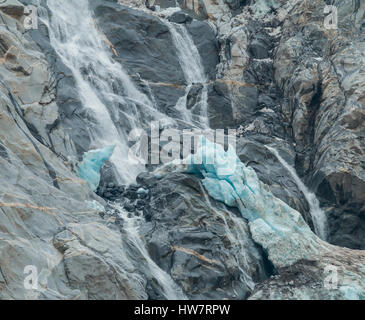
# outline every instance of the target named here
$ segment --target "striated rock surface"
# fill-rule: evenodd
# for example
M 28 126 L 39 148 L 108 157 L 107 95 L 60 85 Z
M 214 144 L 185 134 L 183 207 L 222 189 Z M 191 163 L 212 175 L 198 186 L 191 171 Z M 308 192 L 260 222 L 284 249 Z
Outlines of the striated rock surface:
M 0 299 L 364 299 L 365 275 L 365 247 L 364 154 L 365 96 L 364 20 L 365 4 L 361 1 L 331 1 L 338 8 L 338 29 L 327 29 L 324 24 L 326 1 L 269 0 L 227 1 L 114 0 L 69 0 L 75 4 L 85 4 L 90 7 L 97 32 L 105 40 L 98 42 L 104 55 L 94 59 L 101 65 L 104 61 L 122 71 L 123 79 L 114 79 L 112 70 L 98 75 L 93 59 L 86 60 L 77 74 L 51 44 L 48 20 L 52 15 L 48 1 L 10 0 L 0 5 L 0 252 Z M 211 129 L 238 128 L 236 153 L 243 168 L 255 182 L 256 191 L 265 195 L 262 199 L 257 195 L 248 202 L 252 208 L 259 207 L 259 218 L 251 219 L 240 207 L 224 201 L 208 189 L 201 174 L 192 175 L 176 171 L 158 176 L 145 172 L 138 175 L 136 183 L 125 186 L 117 178 L 115 162 L 109 160 L 101 171 L 101 181 L 96 195 L 77 174 L 77 166 L 84 153 L 96 147 L 98 135 L 107 130 L 98 127 L 100 115 L 93 114 L 93 103 L 98 98 L 104 105 L 113 127 L 125 138 L 135 126 L 146 128 L 151 120 L 168 120 L 164 126 L 189 127 L 197 124 L 189 120 L 199 112 L 207 117 L 207 123 Z M 289 172 L 268 149 L 267 145 L 273 146 L 317 196 L 329 222 L 329 244 L 316 237 L 306 198 Z M 182 27 L 198 53 L 200 70 L 189 74 L 170 30 L 175 24 Z M 25 30 L 25 7 L 30 4 L 38 6 L 39 29 Z M 31 266 L 35 267 L 38 275 L 38 286 L 29 289 L 24 285 Z M 80 79 L 88 83 L 95 98 L 85 101 L 85 95 L 81 95 Z M 123 81 L 133 84 L 132 94 L 128 93 Z M 140 95 L 144 97 L 143 103 L 134 103 Z M 238 183 L 245 180 L 237 174 Z M 111 144 L 107 136 L 103 141 Z
M 171 173 L 158 180 L 154 186 L 144 186 L 150 189 L 150 197 L 148 205 L 142 210 L 148 221 L 145 227 L 148 231 L 146 235 L 146 242 L 152 257 L 180 286 L 188 297 L 192 299 L 245 299 L 253 289 L 254 284 L 267 277 L 271 272 L 270 265 L 266 260 L 261 249 L 252 241 L 247 224 L 244 220 L 238 217 L 236 212 L 229 209 L 209 197 L 199 179 L 192 176 L 176 173 Z
M 289 149 L 284 152 L 291 155 L 297 171 L 319 198 L 329 220 L 330 235 L 329 242 L 355 249 L 364 249 L 364 191 L 363 157 L 364 153 L 362 115 L 364 111 L 362 100 L 364 86 L 362 81 L 363 59 L 363 22 L 364 6 L 361 2 L 341 1 L 333 3 L 338 9 L 338 30 L 327 29 L 324 23 L 326 17 L 324 13 L 325 1 L 253 1 L 238 14 L 233 14 L 228 22 L 216 22 L 219 40 L 221 44 L 220 63 L 217 69 L 217 83 L 212 91 L 210 107 L 214 116 L 211 120 L 211 126 L 240 127 L 245 137 L 240 143 L 252 146 L 258 141 L 259 150 L 262 144 L 274 143 L 281 147 L 279 141 L 287 141 Z M 267 160 L 255 161 L 264 150 L 242 156 L 261 174 L 258 166 L 267 166 Z M 218 116 L 218 106 L 224 106 L 222 114 Z M 295 208 L 305 214 L 305 210 L 296 204 Z M 265 174 L 264 180 L 272 179 L 270 175 Z M 276 141 L 270 138 L 280 138 Z
M 259 284 L 249 298 L 251 300 L 364 300 L 364 262 L 365 256 L 363 251 L 349 249 L 332 246 L 328 246 L 326 252 L 307 260 L 301 260 L 289 266 L 278 269 L 278 275 L 273 276 Z
M 44 55 L 24 31 L 23 26 L 17 18 L 0 13 L 2 19 L 6 24 L 0 27 L 1 48 L 2 54 L 0 92 L 0 166 L 1 170 L 0 205 L 0 271 L 0 299 L 128 299 L 147 298 L 143 285 L 143 277 L 139 275 L 133 263 L 123 257 L 126 253 L 119 231 L 114 231 L 107 227 L 98 214 L 100 209 L 96 209 L 90 204 L 99 203 L 99 208 L 105 203 L 90 190 L 85 182 L 78 177 L 65 157 L 73 153 L 57 154 L 50 144 L 57 141 L 64 141 L 68 135 L 60 129 L 49 134 L 48 128 L 58 117 L 58 105 L 53 101 L 52 76 Z M 39 285 L 26 289 L 24 284 L 29 271 L 26 266 L 36 269 Z
M 254 242 L 262 247 L 268 255 L 268 259 L 278 274 L 260 284 L 249 299 L 351 299 L 360 300 L 364 299 L 365 253 L 359 250 L 352 250 L 331 245 L 322 240 L 312 232 L 299 213 L 274 196 L 268 187 L 260 182 L 254 170 L 241 162 L 231 147 L 226 151 L 221 146 L 202 138 L 195 154 L 181 161 L 175 161 L 157 170 L 157 176 L 165 176 L 167 172 L 185 172 L 203 177 L 201 183 L 211 197 L 227 205 L 238 209 L 243 218 L 247 219 L 250 233 Z M 210 160 L 213 154 L 221 160 L 213 165 Z M 326 273 L 333 271 L 335 274 L 326 278 Z
M 309 3 L 298 3 L 287 17 L 282 27 L 280 43 L 277 48 L 275 60 L 275 79 L 289 103 L 283 109 L 283 113 L 289 123 L 296 146 L 296 167 L 320 198 L 329 218 L 331 243 L 358 249 L 364 249 L 364 185 L 365 179 L 363 163 L 364 145 L 364 105 L 363 100 L 365 79 L 362 75 L 364 67 L 363 17 L 365 8 L 364 3 L 347 1 L 334 3 L 338 9 L 338 30 L 327 30 L 323 24 L 323 14 L 325 3 L 321 1 L 313 1 Z

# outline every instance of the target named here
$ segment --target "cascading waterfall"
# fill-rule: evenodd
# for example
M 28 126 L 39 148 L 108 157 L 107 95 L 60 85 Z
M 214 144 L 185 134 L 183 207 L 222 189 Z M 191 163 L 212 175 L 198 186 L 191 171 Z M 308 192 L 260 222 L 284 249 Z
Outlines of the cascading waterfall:
M 277 150 L 271 147 L 267 146 L 266 147 L 269 151 L 274 154 L 279 161 L 289 172 L 293 178 L 299 189 L 303 194 L 308 203 L 315 231 L 316 234 L 323 240 L 327 240 L 327 222 L 326 215 L 320 207 L 319 202 L 314 193 L 310 192 L 301 180 L 297 174 L 294 168 L 287 163 L 280 155 Z
M 155 120 L 161 121 L 177 127 L 176 121 L 159 112 L 151 93 L 151 100 L 137 89 L 120 63 L 115 62 L 107 40 L 104 35 L 99 32 L 90 10 L 88 0 L 70 0 L 66 1 L 52 0 L 47 0 L 48 7 L 52 13 L 51 19 L 43 21 L 48 27 L 52 46 L 63 62 L 72 72 L 77 85 L 81 101 L 84 108 L 90 111 L 89 116 L 93 118 L 90 122 L 90 133 L 93 138 L 92 147 L 101 148 L 110 145 L 116 145 L 113 155 L 110 159 L 122 183 L 129 183 L 134 181 L 139 172 L 144 171 L 144 166 L 132 164 L 126 156 L 129 150 L 128 145 L 128 134 L 132 129 L 141 128 Z M 182 119 L 188 126 L 208 129 L 207 105 L 208 97 L 208 82 L 198 50 L 194 43 L 185 26 L 164 21 L 170 31 L 187 84 L 185 95 L 178 100 L 175 108 L 180 112 Z M 186 297 L 170 276 L 157 265 L 151 258 L 139 234 L 139 226 L 144 220 L 138 216 L 130 217 L 126 211 L 115 203 L 114 208 L 119 216 L 124 221 L 123 230 L 126 234 L 126 240 L 142 259 L 151 276 L 157 281 L 167 299 L 185 299 Z M 237 249 L 238 255 L 245 252 L 242 234 L 232 232 L 228 225 L 226 217 L 215 209 L 215 213 L 224 221 L 228 238 Z M 189 93 L 194 85 L 202 85 L 199 101 L 189 111 L 186 106 Z M 253 288 L 253 282 L 244 270 L 247 264 L 244 256 L 240 256 L 238 264 L 242 263 L 242 279 Z M 244 234 L 242 222 L 239 218 L 229 217 Z M 207 195 L 206 204 L 211 206 Z
M 53 0 L 48 0 L 47 4 L 52 14 L 51 19 L 42 21 L 48 26 L 51 44 L 63 62 L 72 72 L 77 86 L 83 107 L 91 112 L 90 116 L 92 117 L 90 134 L 94 138 L 93 147 L 99 148 L 115 144 L 115 149 L 111 160 L 121 181 L 126 184 L 133 182 L 138 174 L 144 170 L 144 166 L 133 163 L 128 158 L 128 131 L 136 128 L 140 128 L 154 120 L 164 121 L 167 125 L 176 125 L 175 121 L 155 109 L 156 105 L 137 89 L 121 65 L 113 60 L 105 38 L 98 30 L 89 7 L 89 0 L 69 0 L 65 1 Z M 149 271 L 163 290 L 166 299 L 182 299 L 186 298 L 182 292 L 167 273 L 160 269 L 150 257 L 138 233 L 139 218 L 129 218 L 127 213 L 121 208 L 115 207 L 119 215 L 125 223 L 124 231 L 129 235 L 127 239 L 146 263 Z
M 139 232 L 139 225 L 144 222 L 144 219 L 137 216 L 132 217 L 122 208 L 117 204 L 113 204 L 113 206 L 119 216 L 124 222 L 123 229 L 127 235 L 126 241 L 130 243 L 133 248 L 137 249 L 139 257 L 140 255 L 146 263 L 148 269 L 153 277 L 157 282 L 162 289 L 165 297 L 167 300 L 187 299 L 181 290 L 167 273 L 160 268 L 158 266 L 150 257 L 145 246 L 140 237 Z
M 178 24 L 164 21 L 165 25 L 168 27 L 179 58 L 179 61 L 188 85 L 187 85 L 185 93 L 178 101 L 175 107 L 180 113 L 182 116 L 184 121 L 191 123 L 198 127 L 202 127 L 204 129 L 209 128 L 207 111 L 208 107 L 208 90 L 207 79 L 199 52 L 185 26 Z M 189 111 L 187 108 L 187 98 L 191 89 L 194 84 L 201 84 L 202 86 L 200 101 Z
M 144 124 L 148 126 L 151 121 L 157 119 L 173 125 L 176 121 L 157 111 L 149 98 L 138 90 L 120 64 L 114 61 L 106 39 L 98 30 L 89 7 L 89 0 L 69 0 L 65 1 L 53 0 L 48 0 L 47 4 L 52 14 L 51 19 L 43 22 L 48 26 L 51 44 L 66 66 L 72 71 L 79 93 L 83 107 L 91 112 L 93 119 L 90 123 L 90 134 L 93 138 L 93 148 L 100 148 L 110 145 L 116 145 L 115 150 L 110 160 L 114 164 L 117 175 L 122 183 L 132 183 L 138 174 L 144 170 L 144 166 L 135 162 L 133 164 L 128 157 L 128 133 L 135 128 L 141 128 Z

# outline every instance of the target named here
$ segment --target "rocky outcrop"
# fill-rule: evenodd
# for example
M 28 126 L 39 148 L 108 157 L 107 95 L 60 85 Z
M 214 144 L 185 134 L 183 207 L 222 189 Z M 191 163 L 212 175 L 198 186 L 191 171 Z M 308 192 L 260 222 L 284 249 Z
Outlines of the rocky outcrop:
M 173 172 L 158 178 L 150 173 L 141 173 L 137 178 L 138 184 L 123 188 L 111 185 L 99 189 L 98 193 L 114 201 L 132 216 L 143 217 L 144 222 L 140 227 L 140 233 L 143 237 L 149 254 L 159 267 L 166 272 L 190 299 L 244 299 L 248 297 L 256 284 L 271 275 L 274 271 L 264 252 L 252 241 L 247 222 L 240 217 L 238 211 L 210 198 L 199 179 L 191 175 Z M 147 290 L 148 296 L 153 299 L 163 299 L 163 294 L 158 284 L 154 280 L 148 283 Z M 118 215 L 115 223 L 124 234 L 127 221 Z
M 337 247 L 332 247 L 327 248 L 332 251 L 322 255 L 312 260 L 305 260 L 299 261 L 291 266 L 278 269 L 278 275 L 273 276 L 259 284 L 255 289 L 254 293 L 250 296 L 249 300 L 341 300 L 345 299 L 350 300 L 364 300 L 363 281 L 363 277 L 364 252 Z
M 122 62 L 123 66 L 128 69 L 129 75 L 139 83 L 141 90 L 155 100 L 159 110 L 168 115 L 174 115 L 174 108 L 178 100 L 184 93 L 186 81 L 168 28 L 161 18 L 156 16 L 108 2 L 93 1 L 93 5 L 96 17 L 100 28 L 115 49 L 115 60 Z M 171 21 L 177 23 L 185 23 L 188 31 L 193 39 L 201 56 L 205 71 L 210 78 L 214 79 L 216 66 L 218 62 L 218 45 L 213 29 L 205 22 L 188 20 L 184 19 L 180 21 Z
M 210 92 L 211 127 L 240 127 L 250 145 L 257 142 L 266 144 L 279 142 L 268 137 L 275 137 L 288 142 L 297 171 L 319 197 L 329 219 L 330 239 L 332 243 L 357 249 L 363 248 L 364 228 L 363 205 L 363 171 L 361 158 L 364 152 L 362 140 L 362 80 L 361 73 L 363 62 L 361 33 L 362 27 L 363 6 L 356 2 L 336 2 L 339 14 L 339 29 L 331 30 L 325 28 L 324 1 L 305 2 L 291 1 L 256 1 L 243 8 L 239 14 L 221 14 L 222 21 L 209 17 L 216 25 L 221 48 L 217 79 Z M 258 169 L 255 160 L 263 150 L 245 156 L 245 161 L 250 162 Z M 264 158 L 259 164 L 270 167 Z M 295 206 L 305 215 L 305 209 Z M 305 202 L 300 196 L 296 202 Z M 270 175 L 266 175 L 262 179 L 267 180 Z M 217 11 L 221 5 L 215 4 Z
M 60 156 L 50 144 L 56 145 L 68 139 L 66 133 L 59 129 L 49 133 L 49 127 L 58 117 L 58 106 L 54 100 L 53 77 L 44 55 L 24 31 L 21 19 L 0 13 L 2 21 L 6 24 L 0 27 L 0 34 L 2 55 L 0 91 L 0 144 L 1 148 L 0 222 L 1 226 L 0 239 L 0 299 L 47 299 L 146 298 L 142 279 L 131 262 L 123 257 L 126 253 L 119 231 L 114 231 L 107 227 L 92 204 L 97 203 L 104 204 L 103 200 L 90 191 L 85 182 L 76 175 L 71 166 L 65 159 L 65 152 Z M 31 286 L 27 291 L 24 284 L 29 271 L 35 272 L 38 277 L 38 286 Z
M 364 252 L 334 246 L 320 239 L 312 232 L 299 213 L 272 194 L 269 187 L 260 182 L 254 169 L 247 167 L 240 161 L 232 147 L 225 151 L 222 147 L 202 138 L 197 148 L 197 152 L 183 160 L 170 163 L 156 171 L 157 176 L 166 177 L 166 172 L 184 172 L 192 174 L 200 178 L 200 183 L 212 198 L 225 204 L 229 207 L 238 209 L 243 218 L 247 220 L 251 236 L 255 243 L 261 246 L 267 254 L 267 259 L 271 262 L 273 267 L 272 272 L 279 272 L 270 280 L 266 280 L 255 289 L 251 299 L 364 299 L 364 268 L 365 256 Z M 209 157 L 214 149 L 220 160 L 218 164 L 210 164 Z M 335 273 L 326 277 L 329 272 Z
M 281 39 L 275 55 L 275 79 L 289 101 L 283 109 L 296 143 L 297 168 L 320 197 L 327 210 L 331 230 L 330 241 L 336 244 L 357 249 L 364 249 L 364 200 L 363 193 L 365 177 L 361 158 L 364 152 L 363 133 L 363 125 L 364 103 L 362 103 L 364 80 L 361 75 L 364 64 L 362 33 L 361 17 L 364 13 L 365 7 L 355 2 L 336 2 L 339 14 L 338 30 L 327 30 L 323 24 L 323 14 L 325 3 L 321 1 L 314 1 L 309 4 L 303 3 L 296 5 L 286 19 L 282 27 Z
M 120 236 L 120 216 L 98 215 L 105 203 L 90 191 L 86 183 L 75 175 L 74 161 L 68 161 L 68 157 L 79 158 L 88 145 L 90 139 L 75 132 L 68 136 L 69 128 L 85 127 L 88 119 L 82 116 L 83 111 L 72 74 L 59 58 L 47 41 L 48 33 L 43 24 L 39 33 L 32 31 L 28 34 L 21 34 L 21 24 L 7 16 L 3 17 L 17 27 L 3 33 L 16 43 L 4 43 L 4 50 L 14 47 L 24 48 L 20 56 L 5 54 L 3 67 L 5 71 L 2 100 L 4 104 L 3 119 L 7 126 L 2 126 L 1 152 L 3 162 L 11 168 L 1 172 L 3 179 L 10 181 L 2 186 L 3 194 L 1 205 L 3 213 L 1 250 L 2 298 L 15 299 L 22 298 L 37 299 L 127 299 L 164 298 L 162 290 L 147 268 L 135 268 L 139 253 L 129 251 L 129 246 Z M 247 297 L 257 280 L 267 277 L 260 251 L 248 237 L 245 244 L 240 237 L 241 230 L 248 230 L 244 223 L 217 203 L 209 209 L 202 200 L 199 210 L 188 219 L 191 225 L 189 237 L 184 236 L 178 225 L 171 232 L 169 241 L 159 243 L 161 232 L 146 233 L 146 243 L 152 257 L 157 261 L 163 261 L 160 266 L 178 283 L 190 298 L 221 298 L 226 297 L 240 299 Z M 156 185 L 151 191 L 151 205 L 144 209 L 148 223 L 143 228 L 147 230 L 157 221 L 161 220 L 169 208 L 157 205 L 163 198 L 163 191 Z M 198 193 L 189 195 L 190 189 L 179 181 L 186 178 L 180 176 L 164 189 L 168 198 L 170 191 L 180 186 L 180 194 L 176 201 L 177 205 L 185 197 L 191 198 L 192 204 L 187 203 L 186 209 L 192 207 L 195 201 L 201 201 Z M 33 290 L 25 290 L 23 283 L 25 278 L 24 269 L 28 265 L 35 266 L 39 274 L 40 287 Z M 175 77 L 183 85 L 185 80 L 179 65 L 175 59 L 178 72 L 169 76 L 167 67 L 163 68 L 162 79 L 150 78 L 141 72 L 148 80 L 173 82 Z M 183 209 L 177 207 L 175 213 L 160 225 L 164 230 L 169 223 L 171 227 Z M 195 220 L 206 217 L 212 222 L 207 231 L 195 225 Z M 193 36 L 199 42 L 201 24 L 191 26 Z M 142 14 L 146 20 L 151 19 L 166 32 L 166 27 L 156 18 Z M 122 7 L 126 17 L 132 18 L 140 13 Z M 211 45 L 208 37 L 199 49 L 203 52 Z M 125 57 L 123 53 L 115 42 L 114 48 L 119 55 Z M 195 245 L 203 239 L 207 244 L 199 247 Z M 166 262 L 166 247 L 172 262 Z M 126 200 L 134 192 L 127 188 Z M 210 217 L 210 212 L 214 207 L 217 215 Z M 166 45 L 166 51 L 172 47 L 171 40 Z M 186 273 L 191 268 L 196 269 L 195 274 Z M 212 71 L 214 62 L 206 64 Z M 240 258 L 238 251 L 243 250 L 245 255 Z M 241 265 L 245 265 L 248 270 L 241 270 Z M 195 287 L 196 282 L 201 282 L 200 287 Z M 188 269 L 182 269 L 181 265 L 186 265 Z M 225 235 L 228 229 L 232 234 Z M 37 65 L 31 59 L 37 59 Z M 226 294 L 222 288 L 228 288 Z
M 149 190 L 150 194 L 148 205 L 144 207 L 143 212 L 148 218 L 149 222 L 143 227 L 149 231 L 146 235 L 146 242 L 152 258 L 167 272 L 184 291 L 187 296 L 192 299 L 245 299 L 252 290 L 255 283 L 266 278 L 271 270 L 261 250 L 251 239 L 247 225 L 245 221 L 236 216 L 236 212 L 232 211 L 209 197 L 198 179 L 192 176 L 172 173 L 155 182 L 152 186 L 148 183 L 144 186 Z
M 161 299 L 170 298 L 221 299 L 364 299 L 364 251 L 342 248 L 364 249 L 365 222 L 364 209 L 364 64 L 363 19 L 365 7 L 361 1 L 334 1 L 339 13 L 339 29 L 330 31 L 323 26 L 325 1 L 268 0 L 246 1 L 180 1 L 177 9 L 175 1 L 89 0 L 105 60 L 122 73 L 123 79 L 110 79 L 112 72 L 99 74 L 85 61 L 78 77 L 89 80 L 91 91 L 108 82 L 107 94 L 129 99 L 102 100 L 114 127 L 125 135 L 137 124 L 143 128 L 153 119 L 177 119 L 182 112 L 175 107 L 186 100 L 183 112 L 187 113 L 201 103 L 205 94 L 209 127 L 238 129 L 236 152 L 243 166 L 256 177 L 257 190 L 266 194 L 265 200 L 246 202 L 253 207 L 266 204 L 271 210 L 259 210 L 259 218 L 252 219 L 239 207 L 221 203 L 203 184 L 201 176 L 174 171 L 160 176 L 145 172 L 139 175 L 135 184 L 121 186 L 112 161 L 105 165 L 96 195 L 77 174 L 77 163 L 84 153 L 95 146 L 95 138 L 101 133 L 96 115 L 80 93 L 79 79 L 52 45 L 46 17 L 51 16 L 46 1 L 41 1 L 38 13 L 44 17 L 36 30 L 24 30 L 24 7 L 19 1 L 10 0 L 0 6 L 0 75 L 0 278 L 0 298 L 7 299 Z M 295 168 L 303 180 L 318 196 L 329 222 L 329 244 L 319 239 L 309 230 L 314 228 L 307 201 L 294 180 L 266 145 L 274 146 L 288 163 Z M 190 83 L 168 24 L 182 25 L 194 43 L 201 59 L 204 80 Z M 38 287 L 28 290 L 23 283 L 33 266 L 38 273 Z M 125 79 L 130 80 L 133 94 L 143 95 L 148 106 L 128 101 L 134 98 L 122 84 Z M 337 272 L 338 282 L 327 281 L 328 270 Z M 137 115 L 134 123 L 126 120 L 131 114 Z M 22 0 L 25 6 L 34 1 Z

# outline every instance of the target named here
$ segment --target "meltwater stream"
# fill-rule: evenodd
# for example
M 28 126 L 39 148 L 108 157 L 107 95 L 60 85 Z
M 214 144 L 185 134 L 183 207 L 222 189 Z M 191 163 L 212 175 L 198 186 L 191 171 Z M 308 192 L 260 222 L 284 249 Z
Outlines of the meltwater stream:
M 280 155 L 277 150 L 271 147 L 267 146 L 265 147 L 273 154 L 292 176 L 299 189 L 303 194 L 308 203 L 315 231 L 315 232 L 322 240 L 326 240 L 327 236 L 327 222 L 326 215 L 320 207 L 319 202 L 314 193 L 310 192 L 301 180 L 297 174 L 295 169 L 286 162 Z
M 42 19 L 43 23 L 48 27 L 51 45 L 62 61 L 71 71 L 74 77 L 83 108 L 88 111 L 88 128 L 92 141 L 91 148 L 99 149 L 115 144 L 115 149 L 110 161 L 114 164 L 115 173 L 120 183 L 128 184 L 134 182 L 137 175 L 144 170 L 144 165 L 133 163 L 128 158 L 128 134 L 131 130 L 148 127 L 152 121 L 163 121 L 166 126 L 178 127 L 176 120 L 171 118 L 157 110 L 156 102 L 149 99 L 146 95 L 139 91 L 121 64 L 113 59 L 109 41 L 99 30 L 90 9 L 88 0 L 47 0 L 47 4 L 51 14 L 50 19 Z M 176 106 L 186 127 L 207 127 L 207 88 L 206 79 L 198 51 L 185 27 L 174 25 L 167 22 L 188 86 L 186 93 L 179 101 Z M 140 259 L 148 270 L 149 274 L 158 282 L 166 299 L 182 299 L 186 298 L 179 287 L 175 284 L 172 278 L 165 272 L 151 259 L 145 246 L 139 235 L 139 227 L 143 219 L 136 217 L 131 217 L 121 208 L 115 208 L 124 222 L 124 230 L 128 241 L 135 250 L 137 255 L 136 259 Z M 203 85 L 200 101 L 191 111 L 185 110 L 187 97 L 191 87 L 195 82 Z
M 131 130 L 141 128 L 148 128 L 151 122 L 157 120 L 167 126 L 178 127 L 177 121 L 158 111 L 155 101 L 151 101 L 148 97 L 137 88 L 121 64 L 113 59 L 108 39 L 99 31 L 95 20 L 90 9 L 88 0 L 47 0 L 47 4 L 52 14 L 49 20 L 43 21 L 49 29 L 50 41 L 52 46 L 63 62 L 71 71 L 75 80 L 83 107 L 87 110 L 92 120 L 88 122 L 90 136 L 92 137 L 92 148 L 102 148 L 108 145 L 116 145 L 115 150 L 110 160 L 114 166 L 115 172 L 121 183 L 128 184 L 134 182 L 137 175 L 144 170 L 144 165 L 128 160 L 128 135 Z M 186 93 L 177 102 L 175 108 L 180 114 L 181 119 L 187 128 L 193 127 L 208 128 L 207 105 L 208 95 L 207 80 L 198 50 L 185 27 L 160 19 L 169 29 L 187 84 Z M 200 100 L 190 111 L 186 108 L 187 97 L 193 84 L 202 85 Z
M 137 216 L 132 217 L 121 207 L 117 203 L 112 205 L 118 214 L 118 216 L 124 221 L 123 229 L 126 233 L 127 237 L 126 241 L 130 243 L 138 252 L 139 256 L 144 260 L 149 271 L 152 276 L 157 282 L 161 288 L 166 299 L 171 300 L 178 300 L 187 299 L 187 298 L 182 291 L 168 274 L 164 271 L 151 259 L 145 246 L 139 235 L 139 228 L 141 223 L 143 223 L 144 219 Z
M 93 138 L 92 148 L 101 148 L 111 144 L 117 146 L 110 160 L 114 164 L 117 176 L 121 183 L 132 183 L 140 172 L 144 170 L 144 166 L 133 163 L 128 158 L 128 133 L 133 129 L 148 126 L 151 121 L 157 120 L 174 125 L 175 121 L 156 110 L 154 105 L 147 96 L 139 91 L 123 68 L 120 63 L 115 62 L 105 36 L 99 32 L 89 7 L 89 0 L 48 0 L 47 4 L 52 14 L 51 19 L 43 22 L 48 26 L 51 44 L 65 65 L 71 70 L 75 80 L 83 107 L 90 112 L 90 134 Z
M 179 111 L 182 116 L 184 121 L 191 124 L 192 123 L 196 126 L 205 129 L 209 127 L 207 111 L 208 107 L 208 94 L 207 79 L 199 52 L 185 26 L 167 21 L 163 21 L 169 30 L 179 58 L 180 65 L 183 71 L 187 85 L 184 96 L 181 97 L 177 102 L 175 108 Z M 200 101 L 190 110 L 187 109 L 187 98 L 191 89 L 194 84 L 202 85 Z

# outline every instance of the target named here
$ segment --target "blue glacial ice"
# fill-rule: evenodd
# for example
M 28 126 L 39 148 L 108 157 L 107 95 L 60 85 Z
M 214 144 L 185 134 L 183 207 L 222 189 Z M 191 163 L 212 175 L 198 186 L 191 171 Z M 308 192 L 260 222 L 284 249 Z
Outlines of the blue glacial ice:
M 300 213 L 290 207 L 272 194 L 268 186 L 260 182 L 254 170 L 244 165 L 240 160 L 231 146 L 226 152 L 221 145 L 212 142 L 201 136 L 195 153 L 182 160 L 175 160 L 157 169 L 154 174 L 158 177 L 165 175 L 169 172 L 183 172 L 197 175 L 202 181 L 204 188 L 211 197 L 229 206 L 238 208 L 243 218 L 247 219 L 252 238 L 257 244 L 261 245 L 268 255 L 268 259 L 272 262 L 276 269 L 292 266 L 301 260 L 309 260 L 318 263 L 319 272 L 329 264 L 337 259 L 332 254 L 339 249 L 325 242 L 314 234 L 305 222 Z M 361 273 L 359 282 L 359 275 L 351 272 L 346 272 L 346 282 L 338 291 L 343 299 L 363 299 L 364 297 Z M 301 295 L 305 299 L 312 297 L 305 292 Z
M 84 153 L 82 161 L 78 164 L 78 173 L 79 177 L 85 180 L 88 184 L 90 188 L 94 191 L 96 190 L 99 184 L 100 180 L 100 171 L 105 161 L 109 159 L 113 153 L 115 146 L 108 146 L 104 148 L 92 150 Z
M 345 299 L 348 300 L 364 300 L 365 298 L 365 293 L 363 288 L 356 284 L 353 284 L 349 285 L 341 286 L 339 289 L 344 296 Z
M 260 182 L 254 169 L 245 166 L 236 155 L 235 149 L 230 146 L 226 152 L 221 145 L 212 142 L 202 136 L 196 153 L 183 160 L 182 164 L 185 172 L 204 176 L 202 182 L 209 195 L 213 198 L 224 203 L 229 206 L 238 208 L 242 216 L 248 220 L 253 239 L 263 247 L 268 252 L 270 260 L 278 267 L 290 265 L 301 259 L 305 259 L 317 254 L 322 245 L 321 241 L 310 229 L 302 217 L 300 213 L 290 207 L 271 193 L 268 187 Z

